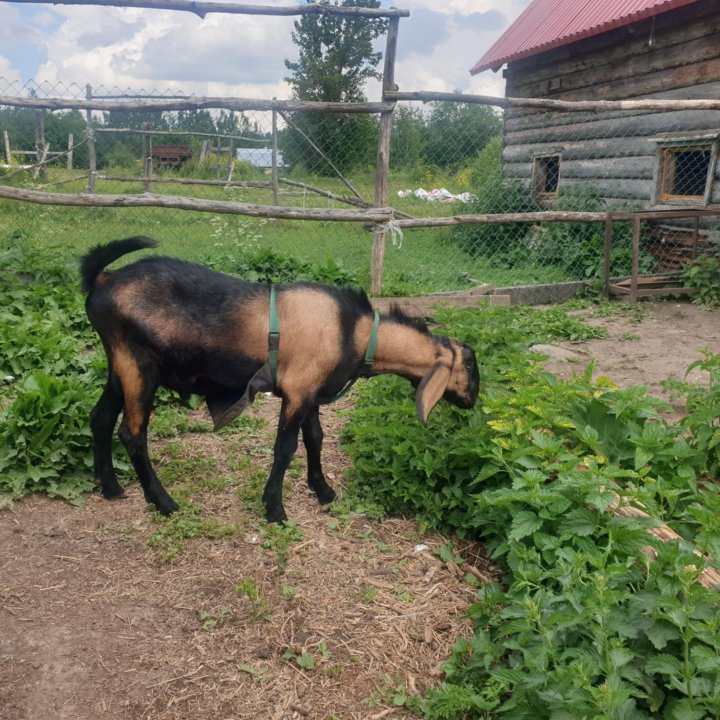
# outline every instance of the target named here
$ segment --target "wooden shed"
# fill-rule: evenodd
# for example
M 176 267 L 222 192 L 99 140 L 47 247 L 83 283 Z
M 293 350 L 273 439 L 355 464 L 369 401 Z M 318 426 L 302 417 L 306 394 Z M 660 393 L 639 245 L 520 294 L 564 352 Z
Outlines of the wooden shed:
M 662 99 L 703 99 L 720 97 L 720 0 L 535 0 L 471 70 L 472 75 L 488 69 L 498 70 L 505 65 L 506 96 L 579 100 Z M 611 204 L 624 204 L 646 209 L 673 206 L 699 206 L 720 202 L 720 174 L 717 161 L 720 138 L 720 111 L 705 110 L 566 113 L 510 108 L 504 118 L 503 175 L 527 182 L 543 205 L 553 206 L 560 192 L 580 187 L 591 187 Z
M 155 145 L 152 147 L 151 156 L 157 168 L 178 168 L 192 158 L 192 150 L 189 146 L 171 145 Z

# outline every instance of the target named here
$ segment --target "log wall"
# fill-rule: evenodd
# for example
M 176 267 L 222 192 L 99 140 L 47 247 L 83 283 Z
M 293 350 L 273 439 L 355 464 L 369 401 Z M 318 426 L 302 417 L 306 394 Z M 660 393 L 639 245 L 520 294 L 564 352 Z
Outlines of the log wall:
M 545 98 L 569 101 L 651 99 L 679 100 L 718 97 L 720 93 L 720 0 L 702 0 L 691 5 L 508 65 L 506 96 L 514 98 Z M 649 207 L 656 202 L 659 148 L 664 144 L 688 139 L 714 143 L 720 135 L 720 110 L 628 111 L 596 113 L 557 112 L 509 106 L 505 118 L 503 168 L 505 176 L 531 183 L 535 156 L 556 154 L 561 157 L 559 191 L 591 183 L 607 201 Z M 720 171 L 716 168 L 709 202 L 720 203 Z

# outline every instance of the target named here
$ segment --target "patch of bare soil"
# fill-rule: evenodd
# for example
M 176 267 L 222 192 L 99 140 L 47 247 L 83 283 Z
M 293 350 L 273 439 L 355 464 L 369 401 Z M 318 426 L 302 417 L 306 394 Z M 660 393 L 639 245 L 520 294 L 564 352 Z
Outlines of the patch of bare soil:
M 581 372 L 592 359 L 595 364 L 593 376 L 606 375 L 618 386 L 647 385 L 649 394 L 672 402 L 672 395 L 663 385 L 663 381 L 670 379 L 698 383 L 707 380 L 702 372 L 696 368 L 686 378 L 685 374 L 690 364 L 701 358 L 703 348 L 715 353 L 720 353 L 720 309 L 709 310 L 687 302 L 652 301 L 639 303 L 637 314 L 616 312 L 607 317 L 598 317 L 592 309 L 580 311 L 575 314 L 593 325 L 607 327 L 608 337 L 601 339 L 594 339 L 580 344 L 555 343 L 569 354 L 559 353 L 547 361 L 545 367 L 565 378 L 572 372 Z M 683 403 L 673 402 L 673 410 L 677 417 L 686 411 Z
M 470 572 L 482 582 L 492 575 L 488 563 L 476 557 L 469 565 L 443 564 L 431 550 L 446 541 L 437 535 L 422 536 L 412 521 L 388 519 L 378 522 L 356 515 L 337 517 L 320 507 L 300 477 L 292 482 L 284 505 L 304 536 L 290 547 L 285 568 L 276 548 L 263 543 L 263 526 L 256 508 L 243 502 L 253 475 L 267 473 L 277 404 L 270 400 L 251 410 L 269 424 L 259 432 L 188 433 L 173 441 L 153 441 L 152 451 L 162 479 L 175 467 L 195 464 L 197 474 L 230 475 L 232 481 L 196 492 L 194 499 L 204 505 L 203 516 L 238 527 L 234 534 L 217 540 L 201 537 L 187 541 L 183 553 L 164 563 L 158 549 L 147 543 L 161 526 L 145 508 L 140 490 L 133 481 L 126 500 L 109 502 L 94 494 L 81 509 L 43 497 L 26 498 L 0 513 L 0 720 L 88 720 L 120 718 L 124 720 L 336 719 L 409 718 L 407 710 L 394 704 L 402 695 L 436 683 L 455 639 L 472 631 L 464 615 L 475 594 L 464 577 Z M 720 353 L 720 314 L 685 304 L 660 302 L 643 305 L 642 322 L 636 323 L 624 315 L 599 318 L 584 310 L 590 322 L 607 326 L 610 337 L 577 345 L 564 344 L 571 360 L 549 360 L 550 368 L 562 374 L 580 370 L 594 357 L 596 374 L 608 374 L 618 385 L 647 384 L 653 394 L 663 395 L 662 381 L 671 375 L 679 379 L 704 347 Z M 326 434 L 325 467 L 329 480 L 339 487 L 348 461 L 337 445 L 346 400 L 322 411 Z
M 438 680 L 455 639 L 472 631 L 464 614 L 474 595 L 465 573 L 488 581 L 481 559 L 471 565 L 441 562 L 431 550 L 446 541 L 438 536 L 421 536 L 414 522 L 390 518 L 377 523 L 357 514 L 338 518 L 319 506 L 301 477 L 291 482 L 284 506 L 304 536 L 290 547 L 285 568 L 277 547 L 263 547 L 263 522 L 240 498 L 248 478 L 235 471 L 236 485 L 195 495 L 204 506 L 203 515 L 238 527 L 232 536 L 214 540 L 203 537 L 187 541 L 184 553 L 166 563 L 148 541 L 161 525 L 147 512 L 138 485 L 131 483 L 126 500 L 109 502 L 94 494 L 81 509 L 40 496 L 23 500 L 0 513 L 0 719 L 13 720 L 121 718 L 125 720 L 331 719 L 408 718 L 412 715 L 394 703 L 404 693 L 419 691 Z M 185 434 L 179 442 L 154 442 L 152 449 L 161 478 L 171 465 L 163 456 L 181 453 L 180 462 L 209 457 L 219 462 L 223 473 L 238 467 L 238 456 L 250 457 L 251 472 L 268 469 L 277 402 L 268 401 L 252 411 L 273 420 L 262 433 Z M 349 461 L 338 449 L 337 405 L 323 411 L 326 434 L 325 469 L 336 488 Z

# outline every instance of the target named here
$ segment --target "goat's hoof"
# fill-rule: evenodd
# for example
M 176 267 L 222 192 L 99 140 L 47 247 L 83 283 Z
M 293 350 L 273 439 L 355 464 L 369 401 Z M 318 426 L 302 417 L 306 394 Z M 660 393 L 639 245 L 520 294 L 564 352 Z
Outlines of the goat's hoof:
M 334 501 L 337 496 L 336 492 L 330 486 L 326 485 L 326 486 L 314 490 L 316 494 L 320 505 L 325 505 L 329 504 Z
M 168 499 L 160 503 L 155 504 L 156 507 L 159 513 L 164 516 L 168 516 L 179 510 L 179 506 L 172 498 L 168 498 Z
M 111 485 L 101 485 L 101 491 L 102 495 L 105 499 L 110 500 L 125 499 L 126 495 L 124 489 L 117 483 Z
M 288 518 L 285 512 L 282 506 L 278 508 L 268 509 L 266 512 L 266 518 L 267 522 L 272 523 L 283 523 L 287 522 Z

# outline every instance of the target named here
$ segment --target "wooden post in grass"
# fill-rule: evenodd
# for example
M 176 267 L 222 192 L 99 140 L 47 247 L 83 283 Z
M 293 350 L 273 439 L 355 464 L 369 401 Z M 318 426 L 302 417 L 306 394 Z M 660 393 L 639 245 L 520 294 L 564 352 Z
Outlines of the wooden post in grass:
M 8 132 L 4 129 L 3 134 L 4 144 L 6 160 L 7 164 L 10 165 L 12 164 L 12 158 L 11 154 L 9 136 Z
M 375 206 L 379 208 L 388 207 L 390 150 L 392 126 L 394 114 L 394 103 L 391 108 L 381 113 L 376 170 L 375 197 Z M 382 292 L 382 287 L 386 234 L 387 230 L 385 224 L 377 224 L 374 230 L 371 263 L 371 291 L 378 295 Z M 394 17 L 389 20 L 383 77 L 383 93 L 397 90 L 394 80 L 395 62 L 399 24 L 399 18 Z
M 86 111 L 86 127 L 89 165 L 88 188 L 89 193 L 96 193 L 96 160 L 95 137 L 92 125 L 92 111 L 88 108 Z M 92 89 L 89 83 L 86 87 L 86 100 L 92 100 Z
M 44 163 L 47 156 L 47 150 L 44 133 L 44 110 L 36 110 L 35 115 L 35 137 L 36 159 L 37 164 Z M 35 169 L 34 177 L 43 180 L 47 180 L 47 173 L 46 166 L 43 164 Z
M 272 177 L 273 199 L 273 205 L 278 207 L 279 201 L 279 190 L 278 167 L 278 147 L 277 124 L 277 111 L 273 109 L 272 116 Z
M 144 188 L 144 192 L 152 192 L 152 138 L 149 132 L 149 123 L 143 123 L 143 143 L 142 147 L 143 155 L 143 166 Z
M 73 157 L 74 141 L 74 137 L 73 133 L 69 133 L 68 138 L 67 164 L 67 169 L 72 171 L 73 167 Z

